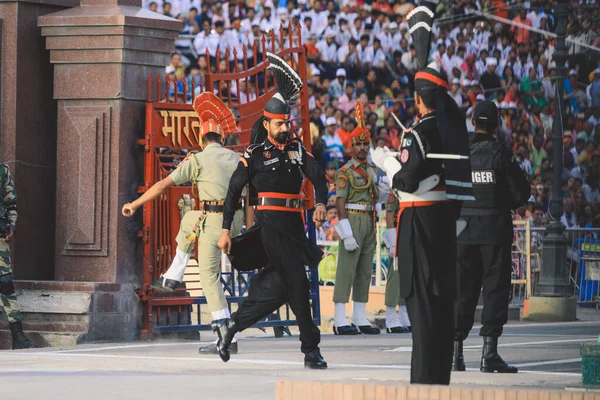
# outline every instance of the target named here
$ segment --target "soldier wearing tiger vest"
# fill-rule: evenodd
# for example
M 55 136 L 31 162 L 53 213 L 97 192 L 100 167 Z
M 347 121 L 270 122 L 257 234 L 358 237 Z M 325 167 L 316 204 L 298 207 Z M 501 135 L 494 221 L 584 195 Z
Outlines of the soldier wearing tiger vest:
M 376 168 L 366 162 L 370 145 L 370 135 L 362 120 L 362 110 L 358 101 L 356 104 L 358 125 L 351 134 L 353 158 L 336 173 L 336 203 L 339 220 L 335 227 L 340 239 L 333 299 L 334 303 L 334 331 L 335 335 L 379 334 L 380 330 L 369 322 L 366 317 L 366 304 L 368 299 L 372 273 L 373 256 L 376 244 L 376 211 L 375 206 L 378 196 L 376 183 L 377 179 Z M 351 290 L 353 302 L 353 311 L 352 326 L 346 319 L 345 305 L 349 300 Z
M 230 180 L 239 162 L 239 154 L 222 146 L 225 134 L 236 130 L 234 116 L 220 100 L 211 93 L 202 93 L 196 98 L 194 106 L 202 122 L 200 133 L 201 152 L 191 152 L 168 177 L 156 183 L 138 199 L 123 206 L 123 215 L 132 216 L 137 208 L 159 196 L 172 186 L 192 182 L 192 188 L 200 201 L 199 210 L 192 210 L 184 214 L 179 231 L 176 237 L 177 247 L 175 256 L 170 267 L 158 280 L 153 283 L 152 287 L 159 290 L 173 290 L 182 280 L 197 238 L 198 240 L 198 260 L 200 281 L 213 320 L 229 318 L 230 313 L 220 279 L 220 266 L 221 252 L 217 244 L 220 236 L 223 217 L 223 202 L 226 197 Z M 243 222 L 242 202 L 240 202 L 234 215 L 231 232 L 232 236 L 240 235 Z M 212 345 L 200 348 L 200 352 L 217 354 L 216 341 Z M 208 119 L 215 117 L 220 111 L 223 115 L 222 120 Z M 230 351 L 237 353 L 237 342 L 234 341 Z M 209 118 L 204 115 L 212 110 Z
M 511 287 L 512 264 L 511 253 L 513 238 L 513 227 L 511 209 L 518 208 L 527 202 L 530 194 L 530 186 L 524 173 L 510 151 L 497 141 L 495 134 L 498 124 L 498 113 L 496 105 L 490 101 L 481 101 L 475 108 L 472 121 L 475 129 L 470 138 L 473 189 L 476 201 L 467 203 L 461 210 L 461 217 L 466 220 L 467 226 L 458 238 L 457 255 L 457 273 L 459 290 L 456 310 L 455 339 L 453 365 L 453 371 L 465 371 L 463 344 L 473 326 L 475 310 L 483 288 L 483 308 L 481 318 L 482 326 L 479 333 L 483 338 L 484 345 L 482 350 L 480 370 L 484 372 L 517 373 L 518 368 L 507 364 L 497 352 L 498 339 L 508 318 L 509 294 Z

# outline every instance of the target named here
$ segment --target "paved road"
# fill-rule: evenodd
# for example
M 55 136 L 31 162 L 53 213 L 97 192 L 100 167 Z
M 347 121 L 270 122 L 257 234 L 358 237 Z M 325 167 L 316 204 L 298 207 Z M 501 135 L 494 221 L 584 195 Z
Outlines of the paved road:
M 409 335 L 390 335 L 346 337 L 323 335 L 321 349 L 331 368 L 325 371 L 304 370 L 297 336 L 276 339 L 252 329 L 240 341 L 240 353 L 224 364 L 217 356 L 202 356 L 197 353 L 198 343 L 169 341 L 82 345 L 74 348 L 0 352 L 0 376 L 2 380 L 2 398 L 15 399 L 20 397 L 69 400 L 74 399 L 149 399 L 170 397 L 212 399 L 272 399 L 276 380 L 319 380 L 387 384 L 405 384 L 409 382 L 411 340 Z M 581 379 L 580 343 L 597 341 L 600 330 L 600 321 L 557 324 L 541 324 L 519 323 L 507 325 L 501 343 L 501 354 L 508 361 L 520 367 L 521 373 L 515 375 L 483 374 L 478 371 L 482 343 L 477 329 L 464 345 L 468 371 L 452 375 L 452 384 L 460 385 L 562 388 L 580 383 Z M 203 341 L 212 339 L 211 334 L 204 334 Z

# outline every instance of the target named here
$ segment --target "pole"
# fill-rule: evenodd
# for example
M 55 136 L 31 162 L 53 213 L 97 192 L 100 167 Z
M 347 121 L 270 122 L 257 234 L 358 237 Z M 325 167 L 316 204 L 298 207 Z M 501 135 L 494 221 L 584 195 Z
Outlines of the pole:
M 499 22 L 505 24 L 512 26 L 516 26 L 523 29 L 533 32 L 542 34 L 552 38 L 556 38 L 557 34 L 520 23 L 511 20 L 496 16 L 494 14 L 478 11 L 474 11 L 473 13 Z M 600 51 L 600 48 L 574 39 L 568 39 L 569 42 L 592 50 Z M 195 36 L 191 35 L 193 40 Z
M 566 30 L 566 0 L 559 0 L 555 8 L 557 25 L 556 29 L 557 41 L 554 57 L 556 64 L 556 108 L 552 137 L 553 157 L 553 167 L 552 190 L 550 209 L 550 223 L 547 228 L 547 233 L 543 241 L 542 261 L 538 289 L 540 297 L 568 297 L 572 295 L 572 290 L 569 280 L 569 274 L 566 267 L 568 241 L 564 233 L 565 227 L 560 221 L 563 211 L 561 184 L 563 165 L 563 107 L 565 68 L 568 52 L 565 40 Z

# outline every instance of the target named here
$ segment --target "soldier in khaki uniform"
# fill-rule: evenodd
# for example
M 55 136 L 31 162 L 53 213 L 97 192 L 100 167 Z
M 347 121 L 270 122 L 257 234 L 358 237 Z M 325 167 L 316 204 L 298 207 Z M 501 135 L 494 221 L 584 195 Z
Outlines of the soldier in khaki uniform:
M 24 335 L 22 323 L 23 317 L 18 308 L 12 276 L 9 241 L 16 230 L 17 212 L 17 195 L 10 171 L 6 164 L 0 162 L 0 187 L 2 191 L 0 201 L 0 312 L 4 313 L 8 320 L 12 336 L 12 349 L 37 348 L 38 346 L 30 342 L 28 338 Z
M 183 217 L 180 230 L 176 238 L 177 248 L 175 257 L 169 270 L 161 277 L 163 285 L 170 284 L 169 280 L 175 281 L 175 285 L 181 281 L 197 236 L 198 238 L 198 261 L 202 288 L 214 321 L 230 318 L 230 313 L 220 280 L 220 263 L 221 251 L 217 245 L 220 236 L 223 217 L 223 202 L 227 194 L 230 179 L 240 160 L 239 154 L 222 146 L 225 130 L 213 120 L 202 122 L 200 136 L 203 152 L 191 152 L 168 177 L 156 183 L 138 199 L 123 206 L 123 215 L 132 216 L 138 207 L 164 193 L 169 187 L 186 183 L 191 181 L 196 188 L 200 203 L 198 211 L 188 211 Z M 240 234 L 243 221 L 243 212 L 240 203 L 234 217 L 231 233 L 236 236 Z M 201 352 L 217 353 L 216 345 L 200 348 Z M 230 351 L 237 353 L 237 342 L 233 342 Z
M 335 335 L 379 334 L 380 330 L 369 322 L 366 317 L 366 309 L 371 281 L 376 240 L 376 232 L 375 228 L 376 216 L 375 204 L 378 197 L 376 184 L 377 180 L 376 169 L 366 162 L 370 145 L 370 133 L 362 126 L 362 112 L 357 112 L 358 126 L 351 135 L 353 158 L 339 170 L 336 176 L 336 202 L 339 220 L 335 227 L 340 239 L 337 268 L 333 298 L 334 304 L 334 331 Z M 345 305 L 349 300 L 351 289 L 353 301 L 353 325 L 349 324 L 346 318 Z
M 410 321 L 408 315 L 405 301 L 400 295 L 400 280 L 395 252 L 396 242 L 396 221 L 399 209 L 399 202 L 392 192 L 390 193 L 385 205 L 386 215 L 386 230 L 383 235 L 384 242 L 389 249 L 388 270 L 385 292 L 386 318 L 386 329 L 388 333 L 407 333 L 411 331 Z M 399 306 L 399 315 L 396 311 L 396 306 Z

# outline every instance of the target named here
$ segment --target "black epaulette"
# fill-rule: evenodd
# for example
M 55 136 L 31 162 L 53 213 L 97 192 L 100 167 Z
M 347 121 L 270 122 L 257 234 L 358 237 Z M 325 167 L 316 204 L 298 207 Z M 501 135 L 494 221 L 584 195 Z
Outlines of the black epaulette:
M 258 144 L 251 144 L 251 145 L 247 147 L 246 152 L 250 154 L 256 149 L 264 146 L 264 143 L 260 143 Z
M 258 149 L 259 148 L 264 147 L 264 143 L 261 143 L 257 144 L 252 144 L 247 147 L 243 155 L 244 158 L 249 159 L 251 156 L 254 150 Z

